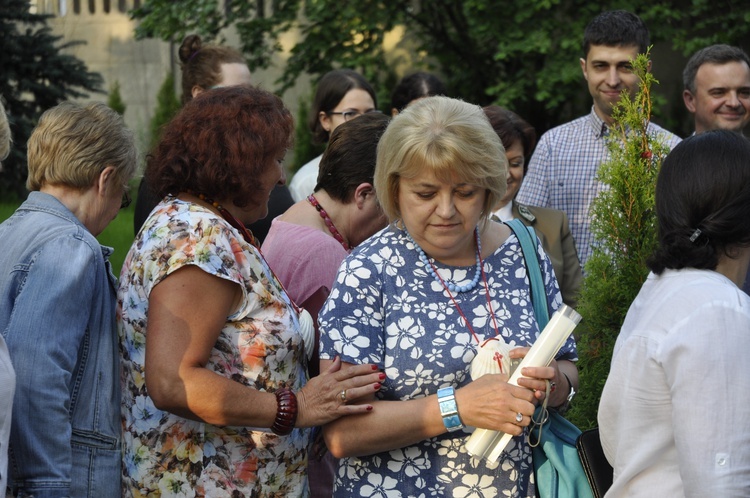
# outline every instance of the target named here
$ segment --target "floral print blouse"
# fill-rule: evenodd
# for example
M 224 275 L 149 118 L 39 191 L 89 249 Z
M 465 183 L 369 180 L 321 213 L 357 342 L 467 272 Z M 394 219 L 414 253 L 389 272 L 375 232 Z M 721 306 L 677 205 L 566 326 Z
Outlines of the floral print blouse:
M 123 497 L 151 496 L 192 497 L 308 496 L 306 472 L 309 431 L 296 429 L 288 436 L 280 437 L 265 429 L 218 426 L 188 419 L 157 409 L 149 396 L 145 382 L 145 350 L 149 293 L 153 287 L 173 272 L 187 265 L 194 265 L 210 274 L 239 284 L 243 293 L 242 305 L 227 319 L 205 368 L 256 390 L 272 392 L 284 386 L 298 391 L 306 382 L 306 368 L 303 343 L 298 331 L 298 317 L 258 250 L 249 244 L 224 220 L 202 206 L 167 197 L 154 211 L 136 238 L 123 266 L 118 295 L 118 319 L 122 364 L 122 420 L 124 432 Z
M 360 245 L 342 264 L 332 291 L 319 316 L 321 336 L 321 358 L 330 359 L 340 354 L 343 361 L 356 364 L 369 363 L 378 365 L 388 376 L 377 396 L 387 400 L 407 400 L 435 394 L 439 388 L 450 386 L 459 388 L 471 382 L 469 366 L 477 351 L 477 342 L 446 290 L 431 276 L 404 230 L 391 225 Z M 470 457 L 464 447 L 470 428 L 424 440 L 411 446 L 367 456 L 341 459 L 336 475 L 334 497 L 422 497 L 441 496 L 464 497 L 535 497 L 530 447 L 523 436 L 514 437 L 498 463 L 488 466 L 486 461 Z M 525 346 L 534 342 L 540 331 L 534 315 L 522 251 L 515 235 L 511 235 L 497 250 L 482 262 L 485 276 L 473 290 L 452 294 L 480 341 L 496 336 L 495 322 L 499 333 L 510 346 Z M 561 305 L 561 296 L 549 260 L 538 243 L 548 302 L 552 312 Z M 464 285 L 472 280 L 476 268 L 447 266 L 434 262 L 441 279 Z M 556 358 L 577 360 L 575 343 L 571 336 Z

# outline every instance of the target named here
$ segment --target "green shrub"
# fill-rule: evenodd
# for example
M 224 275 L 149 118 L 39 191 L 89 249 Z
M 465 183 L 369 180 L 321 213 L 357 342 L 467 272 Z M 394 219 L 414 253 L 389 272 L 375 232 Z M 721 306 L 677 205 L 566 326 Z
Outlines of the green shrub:
M 180 100 L 178 98 L 175 89 L 175 81 L 174 72 L 169 71 L 157 94 L 157 99 L 156 108 L 150 123 L 150 148 L 152 148 L 158 143 L 161 133 L 162 127 L 170 121 L 176 114 L 181 106 Z
M 126 105 L 122 99 L 120 91 L 120 86 L 119 81 L 115 80 L 115 81 L 111 87 L 109 92 L 107 105 L 113 110 L 122 116 L 123 116 L 126 110 Z
M 598 171 L 598 179 L 609 188 L 596 197 L 591 207 L 592 231 L 599 245 L 587 263 L 578 309 L 584 320 L 579 339 L 580 392 L 567 416 L 582 429 L 587 429 L 597 425 L 597 413 L 600 396 L 609 371 L 613 348 L 626 314 L 648 273 L 645 262 L 656 247 L 654 196 L 656 177 L 660 166 L 669 149 L 659 137 L 650 136 L 646 131 L 651 115 L 651 85 L 657 82 L 648 69 L 649 53 L 640 55 L 633 63 L 633 67 L 640 80 L 639 90 L 635 99 L 621 98 L 614 110 L 613 116 L 615 124 L 611 127 L 608 142 L 609 160 L 601 165 Z

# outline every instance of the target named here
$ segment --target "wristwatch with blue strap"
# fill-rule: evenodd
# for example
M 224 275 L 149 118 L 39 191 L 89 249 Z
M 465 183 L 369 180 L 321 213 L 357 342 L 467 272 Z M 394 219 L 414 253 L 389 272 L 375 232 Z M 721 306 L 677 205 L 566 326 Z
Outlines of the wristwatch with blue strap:
M 437 394 L 440 411 L 445 427 L 449 432 L 453 432 L 465 428 L 460 418 L 455 397 L 455 391 L 453 387 L 446 387 L 438 390 Z

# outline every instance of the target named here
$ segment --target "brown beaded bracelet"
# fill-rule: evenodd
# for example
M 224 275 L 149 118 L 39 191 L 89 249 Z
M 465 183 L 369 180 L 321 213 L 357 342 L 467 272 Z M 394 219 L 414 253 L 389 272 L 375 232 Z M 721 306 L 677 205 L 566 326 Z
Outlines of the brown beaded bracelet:
M 281 436 L 287 435 L 291 433 L 296 423 L 298 412 L 298 406 L 296 396 L 292 390 L 288 388 L 281 388 L 276 391 L 277 407 L 277 413 L 273 424 L 271 427 L 272 432 Z

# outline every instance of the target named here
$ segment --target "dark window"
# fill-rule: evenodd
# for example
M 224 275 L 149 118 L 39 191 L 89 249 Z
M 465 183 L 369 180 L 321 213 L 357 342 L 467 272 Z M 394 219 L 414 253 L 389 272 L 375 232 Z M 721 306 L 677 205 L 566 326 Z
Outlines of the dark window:
M 81 0 L 73 0 L 73 9 L 75 14 L 80 14 L 81 12 Z

